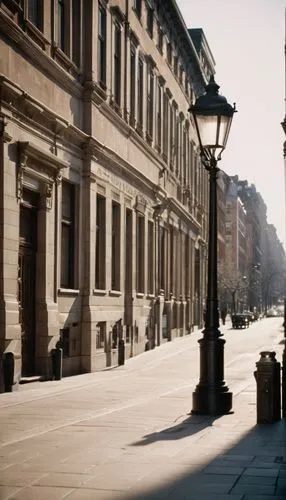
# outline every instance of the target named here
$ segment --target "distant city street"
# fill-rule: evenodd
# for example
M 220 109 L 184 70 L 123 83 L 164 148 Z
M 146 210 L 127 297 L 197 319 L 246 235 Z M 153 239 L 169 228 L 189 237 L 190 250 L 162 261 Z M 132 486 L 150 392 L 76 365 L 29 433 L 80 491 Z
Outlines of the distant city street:
M 243 444 L 248 433 L 252 432 L 256 421 L 256 390 L 253 372 L 261 350 L 275 350 L 280 362 L 283 348 L 282 318 L 274 317 L 255 322 L 249 328 L 233 330 L 229 318 L 222 330 L 225 336 L 225 379 L 234 397 L 233 413 L 218 418 L 191 416 L 192 394 L 198 381 L 199 367 L 199 346 L 197 342 L 202 333 L 197 330 L 190 335 L 175 340 L 127 361 L 124 366 L 95 373 L 70 377 L 57 381 L 21 385 L 17 392 L 2 394 L 0 400 L 1 450 L 0 499 L 31 500 L 89 500 L 186 498 L 190 499 L 242 498 L 242 493 L 253 489 L 253 476 L 249 482 L 245 473 L 250 462 L 273 450 L 275 437 L 269 435 L 275 426 L 266 427 L 264 441 L 270 440 L 273 445 L 256 453 L 260 435 L 252 439 L 251 444 Z M 243 447 L 233 464 L 225 461 L 222 469 L 223 455 L 238 446 Z M 285 456 L 285 442 L 279 442 L 273 454 Z M 264 482 L 258 478 L 258 493 L 262 483 L 274 494 L 274 482 Z M 215 467 L 209 464 L 215 459 Z

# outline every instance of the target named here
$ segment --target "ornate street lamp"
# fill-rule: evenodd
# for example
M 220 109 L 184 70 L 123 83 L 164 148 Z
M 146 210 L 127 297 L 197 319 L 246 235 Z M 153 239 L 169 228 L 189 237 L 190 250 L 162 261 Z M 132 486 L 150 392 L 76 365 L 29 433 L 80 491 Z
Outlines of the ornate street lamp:
M 209 83 L 206 87 L 206 93 L 199 97 L 189 110 L 193 117 L 198 138 L 202 163 L 209 174 L 209 228 L 208 251 L 208 276 L 205 323 L 205 327 L 203 331 L 203 338 L 199 340 L 200 348 L 200 379 L 193 395 L 193 413 L 211 415 L 220 415 L 228 413 L 232 407 L 232 395 L 229 391 L 224 381 L 224 340 L 219 329 L 218 293 L 217 278 L 217 175 L 219 171 L 217 164 L 226 145 L 234 112 L 236 111 L 235 106 L 231 106 L 224 97 L 218 94 L 219 87 L 212 76 Z

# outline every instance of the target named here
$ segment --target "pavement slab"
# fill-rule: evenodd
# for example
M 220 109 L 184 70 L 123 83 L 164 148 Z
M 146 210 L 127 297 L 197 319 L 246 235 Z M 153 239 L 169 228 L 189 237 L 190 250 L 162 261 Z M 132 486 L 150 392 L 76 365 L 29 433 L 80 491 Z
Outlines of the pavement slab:
M 51 382 L 27 384 L 16 393 L 0 395 L 0 500 L 63 500 L 181 500 L 269 500 L 286 498 L 286 431 L 285 420 L 262 426 L 256 425 L 256 386 L 253 374 L 261 350 L 275 350 L 281 359 L 283 346 L 279 343 L 283 335 L 280 318 L 270 318 L 253 325 L 246 331 L 233 331 L 228 324 L 223 331 L 227 342 L 225 348 L 225 370 L 227 382 L 233 393 L 233 413 L 219 417 L 191 415 L 192 393 L 198 381 L 199 352 L 197 341 L 202 335 L 198 331 L 126 361 L 125 365 L 116 369 Z

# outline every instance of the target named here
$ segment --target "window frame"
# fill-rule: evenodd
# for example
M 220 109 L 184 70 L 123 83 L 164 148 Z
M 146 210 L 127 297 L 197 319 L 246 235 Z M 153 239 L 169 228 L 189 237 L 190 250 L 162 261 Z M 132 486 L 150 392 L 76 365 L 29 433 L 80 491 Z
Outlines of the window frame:
M 62 289 L 75 289 L 76 274 L 75 270 L 76 266 L 76 185 L 66 180 L 62 180 L 62 192 L 61 215 L 61 262 L 60 285 Z M 69 196 L 70 197 L 69 202 L 70 215 L 66 217 L 63 213 L 64 191 L 66 186 L 70 189 Z M 68 251 L 66 254 L 63 250 L 64 245 L 63 240 L 66 231 L 62 230 L 68 228 Z M 68 258 L 67 269 L 63 264 L 63 258 Z M 65 270 L 67 272 L 67 276 L 63 276 Z
M 141 20 L 142 16 L 142 0 L 134 0 L 134 7 L 133 7 L 136 14 L 139 20 Z
M 97 72 L 99 85 L 106 91 L 106 76 L 107 56 L 106 58 L 107 52 L 107 35 L 106 37 L 107 19 L 106 8 L 105 4 L 99 1 L 98 4 L 98 37 L 97 41 L 98 45 L 97 50 L 97 65 L 98 63 Z
M 154 294 L 154 243 L 155 239 L 154 234 L 154 223 L 152 220 L 148 220 L 148 273 L 147 288 L 147 292 L 150 296 Z
M 134 126 L 136 121 L 136 73 L 137 57 L 137 53 L 136 46 L 132 43 L 131 42 L 130 51 L 130 124 Z
M 113 62 L 113 88 L 114 104 L 120 108 L 121 104 L 121 87 L 122 79 L 121 75 L 122 63 L 122 50 L 121 46 L 122 40 L 122 28 L 119 22 L 115 18 L 114 23 L 114 39 Z
M 143 59 L 139 54 L 138 61 L 137 83 L 137 128 L 141 133 L 143 129 L 143 103 L 144 81 L 144 63 Z
M 106 198 L 97 192 L 96 197 L 96 237 L 95 260 L 95 286 L 97 290 L 105 290 L 106 286 Z
M 155 103 L 154 94 L 154 88 L 155 78 L 153 66 L 150 64 L 148 64 L 148 79 L 147 100 L 147 138 L 151 142 L 153 138 L 154 126 L 153 120 L 154 122 L 154 101 Z
M 70 0 L 67 5 L 64 0 L 56 0 L 54 3 L 54 38 L 53 42 L 54 56 L 65 68 L 65 69 L 78 68 L 74 73 L 78 73 L 82 63 L 82 46 L 81 42 L 82 38 L 82 4 L 81 0 Z
M 154 10 L 151 6 L 147 4 L 147 8 L 146 25 L 146 29 L 150 37 L 153 39 L 154 33 Z
M 36 0 L 30 1 L 32 0 L 27 0 L 27 4 L 26 6 L 27 12 L 27 16 L 26 16 L 30 23 L 34 25 L 39 31 L 43 32 L 43 20 L 44 22 L 43 16 L 44 13 L 43 8 L 43 0 Z M 31 12 L 34 8 L 35 10 L 36 19 L 33 19 L 33 15 Z
M 111 290 L 116 291 L 121 291 L 121 279 L 120 275 L 121 263 L 121 206 L 119 202 L 112 200 L 111 205 L 111 262 Z
M 138 211 L 136 214 L 136 289 L 137 293 L 145 294 L 145 215 Z

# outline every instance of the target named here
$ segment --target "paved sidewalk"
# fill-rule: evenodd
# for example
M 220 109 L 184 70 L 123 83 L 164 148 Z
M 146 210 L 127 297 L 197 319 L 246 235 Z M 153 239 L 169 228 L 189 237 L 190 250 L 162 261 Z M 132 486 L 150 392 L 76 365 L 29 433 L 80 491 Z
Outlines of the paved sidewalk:
M 270 425 L 256 426 L 256 386 L 253 374 L 259 351 L 274 348 L 280 361 L 282 352 L 280 320 L 271 318 L 242 331 L 230 331 L 226 324 L 226 380 L 234 395 L 234 413 L 217 418 L 190 415 L 192 392 L 198 380 L 198 350 L 197 341 L 201 336 L 200 332 L 176 340 L 128 361 L 123 367 L 98 373 L 73 377 L 57 382 L 38 383 L 22 387 L 19 392 L 0 395 L 0 500 L 184 500 L 286 500 L 286 420 Z

